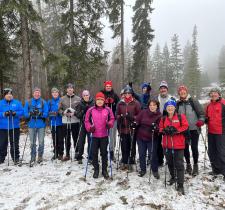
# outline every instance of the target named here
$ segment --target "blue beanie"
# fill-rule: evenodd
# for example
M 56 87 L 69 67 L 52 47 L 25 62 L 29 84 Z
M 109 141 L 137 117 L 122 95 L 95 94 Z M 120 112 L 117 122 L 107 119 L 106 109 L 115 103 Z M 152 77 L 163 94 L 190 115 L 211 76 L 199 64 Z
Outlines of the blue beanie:
M 150 83 L 144 82 L 141 86 L 142 90 L 144 88 L 151 89 L 151 87 Z
M 164 106 L 164 110 L 166 110 L 167 106 L 172 106 L 176 107 L 176 101 L 175 100 L 171 100 L 171 99 L 167 101 Z

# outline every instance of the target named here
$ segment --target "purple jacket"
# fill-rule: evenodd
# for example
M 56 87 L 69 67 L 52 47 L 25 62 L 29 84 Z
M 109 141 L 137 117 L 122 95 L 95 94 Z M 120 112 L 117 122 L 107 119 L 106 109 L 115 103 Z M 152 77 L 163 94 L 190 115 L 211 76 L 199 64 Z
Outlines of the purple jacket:
M 159 129 L 159 124 L 161 116 L 161 114 L 159 111 L 155 112 L 156 113 L 150 111 L 148 107 L 147 109 L 143 109 L 138 115 L 136 118 L 137 126 L 138 126 L 137 133 L 137 139 L 142 140 L 151 141 L 152 139 L 152 123 L 155 123 L 156 125 L 155 138 L 157 137 Z
M 113 113 L 111 109 L 107 107 L 98 107 L 94 106 L 94 107 L 89 108 L 86 114 L 85 119 L 85 127 L 88 132 L 90 132 L 90 129 L 93 124 L 95 127 L 95 132 L 93 133 L 93 137 L 99 138 L 108 136 L 108 132 L 107 125 L 108 123 L 109 128 L 112 128 L 114 124 L 115 119 Z

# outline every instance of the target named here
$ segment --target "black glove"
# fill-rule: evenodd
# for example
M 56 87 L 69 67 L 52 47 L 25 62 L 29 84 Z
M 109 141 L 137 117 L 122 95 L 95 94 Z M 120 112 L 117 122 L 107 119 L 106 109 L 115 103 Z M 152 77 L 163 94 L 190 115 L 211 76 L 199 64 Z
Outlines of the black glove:
M 168 126 L 162 130 L 162 133 L 168 135 L 170 135 L 170 126 Z
M 13 117 L 16 116 L 16 112 L 15 111 L 11 111 L 11 113 Z
M 133 121 L 133 117 L 130 115 L 131 114 L 127 112 L 125 115 L 125 118 L 129 121 Z
M 9 117 L 11 113 L 9 112 L 11 111 L 6 111 L 4 114 L 5 117 Z
M 172 136 L 178 133 L 178 131 L 174 126 L 170 126 L 170 135 Z

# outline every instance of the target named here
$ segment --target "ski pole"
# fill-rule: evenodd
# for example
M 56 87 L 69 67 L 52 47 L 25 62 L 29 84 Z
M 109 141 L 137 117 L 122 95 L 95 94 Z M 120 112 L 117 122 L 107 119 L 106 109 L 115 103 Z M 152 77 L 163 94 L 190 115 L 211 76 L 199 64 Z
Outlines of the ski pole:
M 14 165 L 16 165 L 15 154 L 16 156 L 15 147 L 15 138 L 14 133 L 15 135 L 14 128 L 14 118 L 12 115 L 12 125 L 13 139 L 12 137 L 13 141 L 13 146 L 14 152 L 13 150 L 14 154 L 14 159 L 13 157 L 14 161 L 13 159 L 14 162 Z
M 9 132 L 10 124 L 9 126 L 10 120 L 10 116 L 8 116 L 8 139 L 7 146 L 8 160 L 8 167 L 9 165 L 9 150 L 10 136 L 10 130 Z
M 206 140 L 203 136 L 202 132 L 200 132 L 201 136 L 203 140 L 205 149 L 204 156 L 204 171 L 206 167 L 206 153 L 208 153 L 208 149 L 206 144 Z
M 87 172 L 88 168 L 88 164 L 90 156 L 92 145 L 93 139 L 93 135 L 94 134 L 90 133 L 90 145 L 88 153 L 88 158 L 86 164 L 84 178 L 85 182 L 86 180 Z
M 134 132 L 135 128 L 132 128 L 133 132 L 133 133 L 132 133 L 130 128 L 129 127 L 131 140 L 131 145 L 129 154 L 128 163 L 127 178 L 128 179 L 130 167 L 130 164 L 131 154 L 133 147 Z
M 174 149 L 173 138 L 171 134 L 170 138 L 172 147 L 172 152 L 173 166 L 174 170 L 175 184 L 175 190 L 177 187 L 177 176 L 176 172 L 175 159 Z
M 34 129 L 33 140 L 32 144 L 33 143 L 32 147 L 31 148 L 31 154 L 30 167 L 32 167 L 32 152 L 36 152 L 35 153 L 37 152 L 33 150 L 35 149 L 36 151 L 35 147 L 36 143 L 36 137 L 37 133 L 36 126 L 37 120 L 37 116 L 36 114 L 34 121 L 35 119 Z M 35 158 L 36 160 L 36 155 Z
M 120 159 L 119 161 L 120 154 L 121 140 L 121 133 L 119 136 L 119 144 L 117 156 L 117 171 L 119 168 L 119 163 Z
M 21 166 L 23 161 L 23 160 L 26 146 L 28 137 L 29 135 L 29 129 L 25 140 L 22 156 L 21 161 Z
M 78 143 L 79 145 L 80 138 L 80 134 L 83 127 L 83 124 L 82 121 L 79 129 L 79 131 L 77 139 L 74 150 L 75 150 L 75 155 L 76 153 L 77 147 L 79 151 Z
M 153 151 L 154 141 L 153 143 L 154 139 L 154 128 L 152 131 L 152 140 L 151 149 L 150 158 L 150 162 L 149 166 L 150 164 L 149 178 L 149 185 L 151 182 L 151 176 L 152 172 L 151 174 L 152 170 L 151 167 L 152 169 L 152 161 Z
M 112 168 L 112 162 L 110 153 L 111 147 L 111 145 L 110 144 L 112 139 L 110 137 L 110 128 L 108 131 L 109 145 L 108 154 L 110 162 L 110 173 L 111 179 L 113 179 Z
M 73 150 L 72 143 L 72 139 L 74 138 L 71 137 L 72 133 L 72 129 L 71 120 L 71 115 L 70 117 L 70 124 L 69 122 L 70 130 L 70 139 L 71 145 L 70 149 L 71 161 L 71 163 L 73 159 L 72 156 L 73 155 L 72 148 Z
M 165 178 L 164 183 L 165 181 L 164 185 L 165 183 L 165 189 L 167 185 L 167 178 L 166 180 L 167 176 L 167 170 L 168 162 L 167 158 L 168 152 L 168 137 L 166 134 L 166 143 L 165 156 L 166 160 L 165 169 Z
M 56 116 L 54 117 L 55 121 L 54 127 L 55 129 L 54 137 L 55 143 L 55 155 L 54 153 L 55 157 L 56 163 L 57 161 L 57 157 L 58 153 L 57 146 L 58 148 L 57 139 L 57 131 L 56 120 Z

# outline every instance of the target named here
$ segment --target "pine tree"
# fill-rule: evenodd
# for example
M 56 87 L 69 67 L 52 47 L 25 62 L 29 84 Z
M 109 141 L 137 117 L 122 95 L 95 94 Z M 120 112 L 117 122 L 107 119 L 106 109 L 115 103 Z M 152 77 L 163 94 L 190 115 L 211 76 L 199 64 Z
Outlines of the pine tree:
M 148 68 L 148 51 L 151 45 L 151 41 L 152 41 L 154 37 L 153 32 L 154 31 L 151 27 L 150 23 L 150 19 L 149 15 L 151 14 L 153 10 L 151 6 L 152 2 L 152 0 L 136 0 L 135 6 L 133 8 L 134 14 L 135 12 L 133 19 L 132 17 L 133 23 L 133 27 L 132 31 L 134 35 L 133 36 L 133 40 L 134 44 L 133 49 L 134 53 L 133 58 L 133 79 L 135 79 L 135 83 L 139 84 L 145 80 L 145 76 Z
M 174 34 L 174 35 L 171 40 L 171 50 L 170 63 L 170 67 L 173 72 L 173 79 L 174 83 L 172 87 L 170 88 L 174 89 L 180 84 L 183 79 L 183 68 L 182 55 L 180 46 L 179 42 L 179 38 L 177 34 Z
M 183 75 L 184 73 L 183 83 L 187 83 L 186 82 L 188 79 L 188 63 L 190 58 L 191 50 L 191 44 L 189 40 L 188 40 L 183 50 Z
M 125 79 L 126 77 L 125 81 L 126 83 L 131 82 L 133 77 L 132 74 L 132 60 L 133 52 L 131 44 L 129 41 L 130 40 L 127 40 L 125 46 L 124 54 L 125 68 Z
M 162 65 L 162 55 L 160 47 L 160 46 L 157 42 L 157 44 L 154 51 L 152 58 L 152 63 L 151 78 L 151 82 L 153 87 L 157 88 L 159 82 L 163 79 L 162 70 L 163 66 Z
M 120 45 L 121 53 L 120 51 L 121 59 L 120 57 L 121 63 L 121 71 L 122 79 L 121 77 L 123 87 L 125 80 L 125 64 L 124 45 L 124 0 L 106 0 L 107 10 L 109 21 L 111 24 L 110 26 L 114 33 L 112 38 L 115 38 L 120 37 Z
M 220 85 L 223 87 L 225 87 L 225 47 L 224 45 L 221 49 L 219 56 L 219 61 L 218 65 L 219 71 L 219 77 Z
M 200 95 L 200 79 L 201 73 L 198 59 L 198 55 L 197 36 L 197 28 L 195 24 L 192 36 L 192 41 L 191 50 L 187 66 L 187 70 L 185 82 L 189 89 L 191 94 L 196 96 L 199 97 Z

